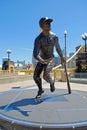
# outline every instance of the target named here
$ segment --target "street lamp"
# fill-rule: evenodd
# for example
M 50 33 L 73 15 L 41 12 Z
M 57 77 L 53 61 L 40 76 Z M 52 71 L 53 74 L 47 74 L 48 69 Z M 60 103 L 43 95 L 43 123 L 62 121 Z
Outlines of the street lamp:
M 87 33 L 83 33 L 85 34 L 82 34 L 81 38 L 82 36 L 82 38 L 85 42 L 85 53 L 87 51 L 86 46 L 87 34 Z
M 8 58 L 8 63 L 10 60 L 10 56 L 11 50 L 9 49 L 7 50 Z
M 8 58 L 8 69 L 9 71 L 9 66 L 10 56 L 11 50 L 9 49 L 7 50 Z
M 65 45 L 65 62 L 66 60 L 66 39 L 67 31 L 65 29 L 64 33 Z

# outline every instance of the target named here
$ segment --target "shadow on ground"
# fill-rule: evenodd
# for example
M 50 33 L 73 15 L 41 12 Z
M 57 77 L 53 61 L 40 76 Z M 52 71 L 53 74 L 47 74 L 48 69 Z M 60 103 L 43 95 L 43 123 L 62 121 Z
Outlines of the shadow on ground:
M 59 95 L 55 94 L 56 95 L 53 94 L 51 95 L 44 95 L 42 96 L 42 100 L 40 101 L 38 101 L 34 98 L 30 98 L 22 99 L 18 101 L 8 104 L 4 105 L 5 106 L 0 106 L 0 109 L 8 112 L 11 111 L 15 110 L 16 111 L 20 112 L 21 114 L 25 116 L 29 116 L 29 113 L 33 111 L 32 110 L 28 111 L 29 110 L 25 110 L 21 107 L 32 105 L 40 105 L 41 103 L 48 102 L 65 102 L 68 100 L 63 96 L 69 95 L 67 94 L 63 94 Z

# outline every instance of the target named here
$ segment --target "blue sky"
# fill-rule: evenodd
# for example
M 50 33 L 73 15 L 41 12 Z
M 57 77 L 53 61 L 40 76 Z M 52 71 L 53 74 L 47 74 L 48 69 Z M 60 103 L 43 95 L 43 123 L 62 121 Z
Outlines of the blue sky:
M 2 58 L 7 56 L 6 50 L 10 48 L 12 52 L 10 56 L 12 61 L 22 60 L 26 60 L 26 62 L 31 62 L 32 60 L 32 53 L 34 42 L 35 37 L 40 34 L 38 33 L 39 27 L 38 22 L 41 17 L 46 16 L 53 18 L 52 29 L 52 31 L 56 33 L 58 35 L 60 44 L 62 49 L 64 48 L 64 30 L 67 30 L 67 51 L 68 53 L 73 52 L 75 52 L 75 47 L 81 44 L 84 44 L 84 42 L 81 37 L 82 33 L 87 32 L 87 0 L 0 0 L 0 65 L 2 62 Z

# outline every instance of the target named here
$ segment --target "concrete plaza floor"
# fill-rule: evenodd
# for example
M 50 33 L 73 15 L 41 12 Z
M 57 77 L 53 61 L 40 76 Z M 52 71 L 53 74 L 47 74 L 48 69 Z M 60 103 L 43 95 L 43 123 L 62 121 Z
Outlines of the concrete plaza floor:
M 0 84 L 0 92 L 3 92 L 9 90 L 15 89 L 21 87 L 19 88 L 24 88 L 29 86 L 36 85 L 33 79 L 30 79 L 28 80 L 17 82 L 10 83 Z M 70 82 L 71 89 L 74 90 L 78 90 L 87 91 L 87 84 L 71 83 Z M 67 85 L 66 82 L 60 82 L 56 81 L 55 83 L 55 87 L 61 89 L 67 89 Z M 43 88 L 45 87 L 49 88 L 49 84 L 48 83 L 44 86 L 43 84 Z M 43 79 L 43 83 L 45 82 Z
M 56 89 L 54 93 L 51 93 L 50 90 L 49 84 L 43 80 L 43 88 L 45 91 L 45 92 L 42 97 L 43 97 L 42 101 L 41 102 L 37 102 L 35 99 L 36 94 L 38 90 L 36 85 L 33 80 L 33 79 L 30 80 L 12 83 L 5 84 L 1 84 L 0 87 L 0 125 L 8 130 L 13 130 L 13 129 L 18 130 L 20 129 L 25 130 L 41 130 L 39 129 L 46 130 L 66 130 L 66 129 L 70 130 L 74 129 L 78 130 L 86 130 L 87 128 L 87 85 L 85 84 L 70 83 L 71 88 L 72 92 L 73 93 L 69 94 L 68 95 L 67 84 L 66 82 L 55 82 L 55 85 Z

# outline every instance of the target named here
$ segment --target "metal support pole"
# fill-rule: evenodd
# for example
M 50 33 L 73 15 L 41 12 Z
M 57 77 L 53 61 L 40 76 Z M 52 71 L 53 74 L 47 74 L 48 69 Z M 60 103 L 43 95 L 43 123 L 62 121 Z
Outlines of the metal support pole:
M 65 62 L 66 60 L 66 33 L 65 35 Z
M 66 39 L 67 31 L 65 29 L 64 33 L 65 45 L 65 62 L 66 60 L 67 55 L 66 52 Z
M 87 51 L 86 48 L 86 38 L 85 41 L 85 53 Z

